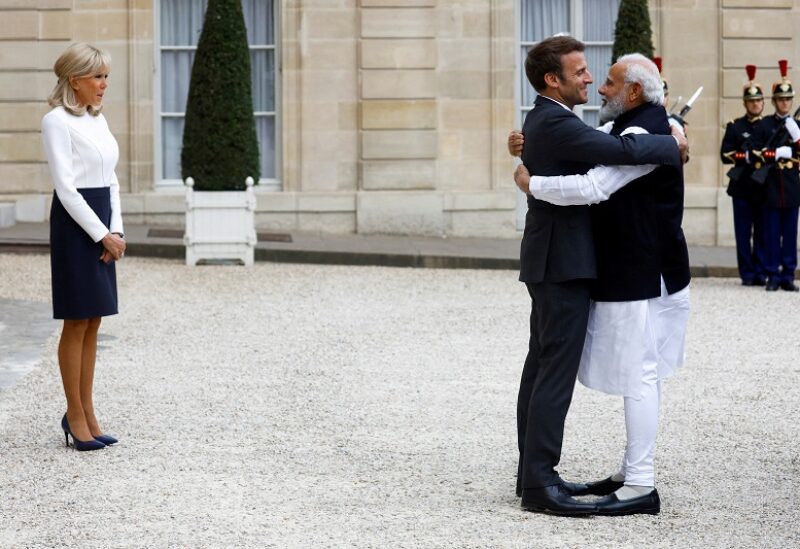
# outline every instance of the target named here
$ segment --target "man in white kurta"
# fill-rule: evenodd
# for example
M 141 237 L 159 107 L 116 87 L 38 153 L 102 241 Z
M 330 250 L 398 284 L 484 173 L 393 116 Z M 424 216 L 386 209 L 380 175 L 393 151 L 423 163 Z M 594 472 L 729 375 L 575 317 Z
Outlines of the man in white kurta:
M 661 508 L 655 488 L 654 455 L 662 380 L 674 373 L 683 364 L 685 336 L 689 310 L 689 285 L 669 294 L 661 275 L 661 293 L 657 297 L 633 301 L 594 301 L 591 307 L 578 378 L 586 387 L 624 396 L 627 438 L 625 453 L 619 471 L 605 480 L 590 484 L 590 493 L 610 496 L 605 499 L 607 514 L 657 513 Z M 518 185 L 538 199 L 560 206 L 594 204 L 607 200 L 615 191 L 653 171 L 658 166 L 597 166 L 584 175 L 544 177 L 530 177 L 522 165 L 515 174 Z M 630 82 L 638 77 L 645 92 L 649 82 L 652 93 L 660 82 L 656 72 L 650 75 L 641 71 L 626 74 L 625 68 L 635 63 L 649 69 L 639 56 L 622 57 L 617 68 L 613 67 L 601 91 L 606 99 L 603 115 L 614 118 L 634 106 L 625 101 Z M 615 95 L 609 83 L 614 73 L 623 75 L 623 84 Z M 648 133 L 642 127 L 629 126 L 622 133 Z M 608 132 L 613 131 L 613 121 L 598 129 Z M 655 92 L 645 100 L 655 103 L 659 98 Z

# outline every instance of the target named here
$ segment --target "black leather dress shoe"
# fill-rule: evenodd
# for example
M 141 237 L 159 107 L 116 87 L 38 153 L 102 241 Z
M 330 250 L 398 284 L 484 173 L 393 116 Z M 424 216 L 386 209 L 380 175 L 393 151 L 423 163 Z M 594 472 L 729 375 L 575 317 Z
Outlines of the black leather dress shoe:
M 587 484 L 583 483 L 573 483 L 562 480 L 562 485 L 567 494 L 571 496 L 579 496 L 586 495 L 590 494 Z
M 755 286 L 756 284 L 754 280 L 742 280 L 741 284 L 743 285 L 741 286 Z
M 560 484 L 549 486 L 523 490 L 521 507 L 528 511 L 545 513 L 563 516 L 570 516 L 591 515 L 596 514 L 598 507 L 593 503 L 585 503 L 574 500 L 566 491 L 566 489 Z
M 611 476 L 607 478 L 599 481 L 588 483 L 585 495 L 593 495 L 603 496 L 611 494 L 620 488 L 624 485 L 623 481 L 613 481 Z M 576 495 L 583 495 L 585 494 L 573 494 Z
M 784 282 L 780 284 L 780 288 L 785 291 L 796 292 L 800 291 L 800 287 L 799 287 L 793 282 Z
M 618 516 L 638 514 L 650 514 L 654 515 L 660 513 L 660 499 L 657 490 L 653 488 L 653 491 L 645 495 L 631 499 L 619 500 L 615 494 L 611 494 L 595 502 L 598 508 L 597 515 L 612 516 Z
M 779 287 L 778 283 L 774 281 L 767 281 L 765 290 L 769 292 L 773 291 L 777 291 Z
M 573 483 L 567 482 L 562 480 L 562 485 L 569 496 L 578 496 L 587 495 L 593 493 L 588 490 L 588 485 L 581 483 Z M 516 490 L 516 497 L 522 497 L 523 490 L 522 490 L 521 486 L 517 485 Z M 596 494 L 599 495 L 606 495 L 604 494 Z

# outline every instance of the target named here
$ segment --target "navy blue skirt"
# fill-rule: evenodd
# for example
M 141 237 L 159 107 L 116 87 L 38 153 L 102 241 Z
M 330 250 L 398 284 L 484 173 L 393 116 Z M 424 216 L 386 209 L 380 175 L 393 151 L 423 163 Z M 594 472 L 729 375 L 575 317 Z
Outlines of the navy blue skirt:
M 50 216 L 50 237 L 53 313 L 54 319 L 67 319 L 76 320 L 117 314 L 118 309 L 115 262 L 104 263 L 100 258 L 104 249 L 101 243 L 95 243 L 65 209 L 54 192 Z M 77 190 L 107 228 L 110 224 L 111 213 L 110 190 L 107 186 L 94 188 L 81 188 Z

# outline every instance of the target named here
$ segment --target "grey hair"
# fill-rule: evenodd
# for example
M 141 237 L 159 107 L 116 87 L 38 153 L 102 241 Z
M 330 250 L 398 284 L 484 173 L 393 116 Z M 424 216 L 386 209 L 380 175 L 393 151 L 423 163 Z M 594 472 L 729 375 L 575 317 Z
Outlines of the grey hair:
M 625 65 L 625 84 L 638 83 L 642 86 L 645 100 L 650 103 L 657 105 L 662 105 L 664 97 L 663 86 L 661 77 L 657 67 L 654 62 L 643 55 L 638 53 L 634 53 L 624 55 L 618 58 L 617 62 Z

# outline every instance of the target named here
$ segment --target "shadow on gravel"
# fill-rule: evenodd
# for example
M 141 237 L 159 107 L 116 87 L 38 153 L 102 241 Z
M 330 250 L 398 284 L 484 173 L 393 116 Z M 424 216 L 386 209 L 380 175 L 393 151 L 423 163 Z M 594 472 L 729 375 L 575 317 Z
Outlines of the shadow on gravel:
M 4 299 L 0 299 L 0 390 L 8 388 L 30 371 L 41 358 L 43 346 L 60 325 L 60 321 L 52 319 L 52 309 L 49 303 Z

